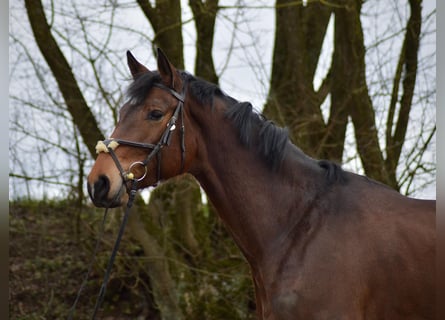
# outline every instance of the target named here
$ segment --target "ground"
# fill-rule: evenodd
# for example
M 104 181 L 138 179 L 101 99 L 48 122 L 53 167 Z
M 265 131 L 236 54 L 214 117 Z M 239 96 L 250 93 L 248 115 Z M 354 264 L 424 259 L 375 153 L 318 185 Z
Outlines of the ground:
M 141 207 L 141 223 L 152 221 L 151 227 L 145 226 L 163 251 L 161 256 L 148 256 L 132 236 L 131 229 L 127 226 L 111 273 L 104 301 L 98 318 L 108 320 L 118 319 L 155 320 L 160 319 L 161 301 L 154 301 L 150 278 L 156 275 L 150 263 L 162 259 L 167 262 L 176 299 L 185 319 L 236 320 L 255 319 L 255 310 L 253 288 L 247 263 L 217 217 L 206 211 L 193 213 L 195 230 L 200 250 L 193 258 L 183 245 L 176 229 L 181 212 L 164 210 L 161 222 L 158 216 L 151 216 Z M 9 309 L 10 319 L 66 319 L 90 264 L 103 217 L 104 210 L 85 205 L 81 207 L 63 200 L 59 201 L 10 201 L 9 224 Z M 91 319 L 110 254 L 117 235 L 123 212 L 116 208 L 108 214 L 100 249 L 85 287 L 78 302 L 73 320 Z
M 101 222 L 103 211 L 85 207 L 80 211 L 73 206 L 62 203 L 53 204 L 34 202 L 14 202 L 10 204 L 9 225 L 9 309 L 10 319 L 66 319 L 77 293 L 84 278 L 92 255 L 98 228 Z M 157 312 L 147 307 L 147 298 L 135 283 L 140 276 L 133 276 L 130 272 L 122 277 L 125 267 L 117 257 L 117 264 L 113 267 L 122 274 L 118 277 L 111 277 L 101 315 L 101 319 L 158 319 Z M 103 276 L 105 265 L 111 251 L 110 246 L 114 241 L 115 232 L 107 231 L 93 271 L 77 305 L 74 319 L 90 319 Z M 127 290 L 133 284 L 136 290 Z M 132 245 L 124 242 L 123 247 Z M 82 219 L 77 219 L 82 214 Z

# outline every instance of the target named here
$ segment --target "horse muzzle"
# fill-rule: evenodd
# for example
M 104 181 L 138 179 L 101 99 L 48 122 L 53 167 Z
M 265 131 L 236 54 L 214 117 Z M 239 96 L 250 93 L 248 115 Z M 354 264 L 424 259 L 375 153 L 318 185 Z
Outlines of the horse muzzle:
M 105 175 L 99 175 L 95 181 L 90 181 L 90 176 L 87 185 L 88 193 L 93 203 L 97 207 L 106 207 L 111 208 L 118 207 L 122 205 L 124 201 L 123 200 L 126 194 L 126 189 L 123 184 L 116 190 L 111 190 L 111 183 L 109 178 Z

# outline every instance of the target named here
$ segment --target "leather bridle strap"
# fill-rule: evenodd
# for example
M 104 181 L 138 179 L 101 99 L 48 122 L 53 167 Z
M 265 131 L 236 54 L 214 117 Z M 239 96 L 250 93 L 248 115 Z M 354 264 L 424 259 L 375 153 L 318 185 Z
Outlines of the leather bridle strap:
M 156 83 L 153 85 L 168 92 L 178 100 L 178 103 L 172 116 L 168 122 L 165 130 L 162 134 L 157 144 L 136 142 L 122 139 L 114 138 L 107 139 L 103 141 L 99 141 L 96 146 L 96 152 L 98 153 L 102 152 L 109 153 L 116 165 L 124 182 L 125 183 L 134 180 L 141 181 L 147 175 L 147 165 L 156 155 L 158 164 L 157 167 L 157 181 L 161 181 L 161 155 L 160 150 L 165 146 L 169 146 L 172 133 L 176 128 L 176 123 L 180 116 L 181 120 L 181 126 L 180 131 L 181 137 L 181 141 L 180 145 L 181 149 L 181 164 L 180 173 L 182 173 L 184 169 L 185 153 L 185 131 L 183 110 L 183 106 L 185 97 L 186 85 L 184 84 L 182 95 L 172 89 L 160 83 Z M 119 145 L 123 145 L 151 150 L 144 161 L 135 162 L 131 164 L 128 171 L 124 170 L 119 160 L 114 151 Z M 130 169 L 137 164 L 143 166 L 146 172 L 140 177 L 136 178 Z

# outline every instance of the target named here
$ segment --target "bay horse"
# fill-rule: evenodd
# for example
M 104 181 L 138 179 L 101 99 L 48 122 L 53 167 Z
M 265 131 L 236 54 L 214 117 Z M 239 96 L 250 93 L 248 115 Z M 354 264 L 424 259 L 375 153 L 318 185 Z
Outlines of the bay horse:
M 134 80 L 128 89 L 128 100 L 120 110 L 119 120 L 110 138 L 97 144 L 98 156 L 88 178 L 88 190 L 93 203 L 100 207 L 117 207 L 126 202 L 131 185 L 137 189 L 155 186 L 158 182 L 188 172 L 198 180 L 250 266 L 254 285 L 258 318 L 270 320 L 297 319 L 435 319 L 435 201 L 408 198 L 390 188 L 371 179 L 342 170 L 340 166 L 327 160 L 317 161 L 306 155 L 290 141 L 286 130 L 278 127 L 261 115 L 253 111 L 250 103 L 238 101 L 224 93 L 219 87 L 175 68 L 162 51 L 158 50 L 157 71 L 150 71 L 127 52 L 127 62 Z

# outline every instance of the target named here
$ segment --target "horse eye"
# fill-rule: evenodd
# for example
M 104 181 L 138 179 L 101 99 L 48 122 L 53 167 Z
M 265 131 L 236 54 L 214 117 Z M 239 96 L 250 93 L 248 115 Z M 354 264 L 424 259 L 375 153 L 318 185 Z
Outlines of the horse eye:
M 164 116 L 163 112 L 162 112 L 159 110 L 153 110 L 149 112 L 148 117 L 149 120 L 159 120 Z

